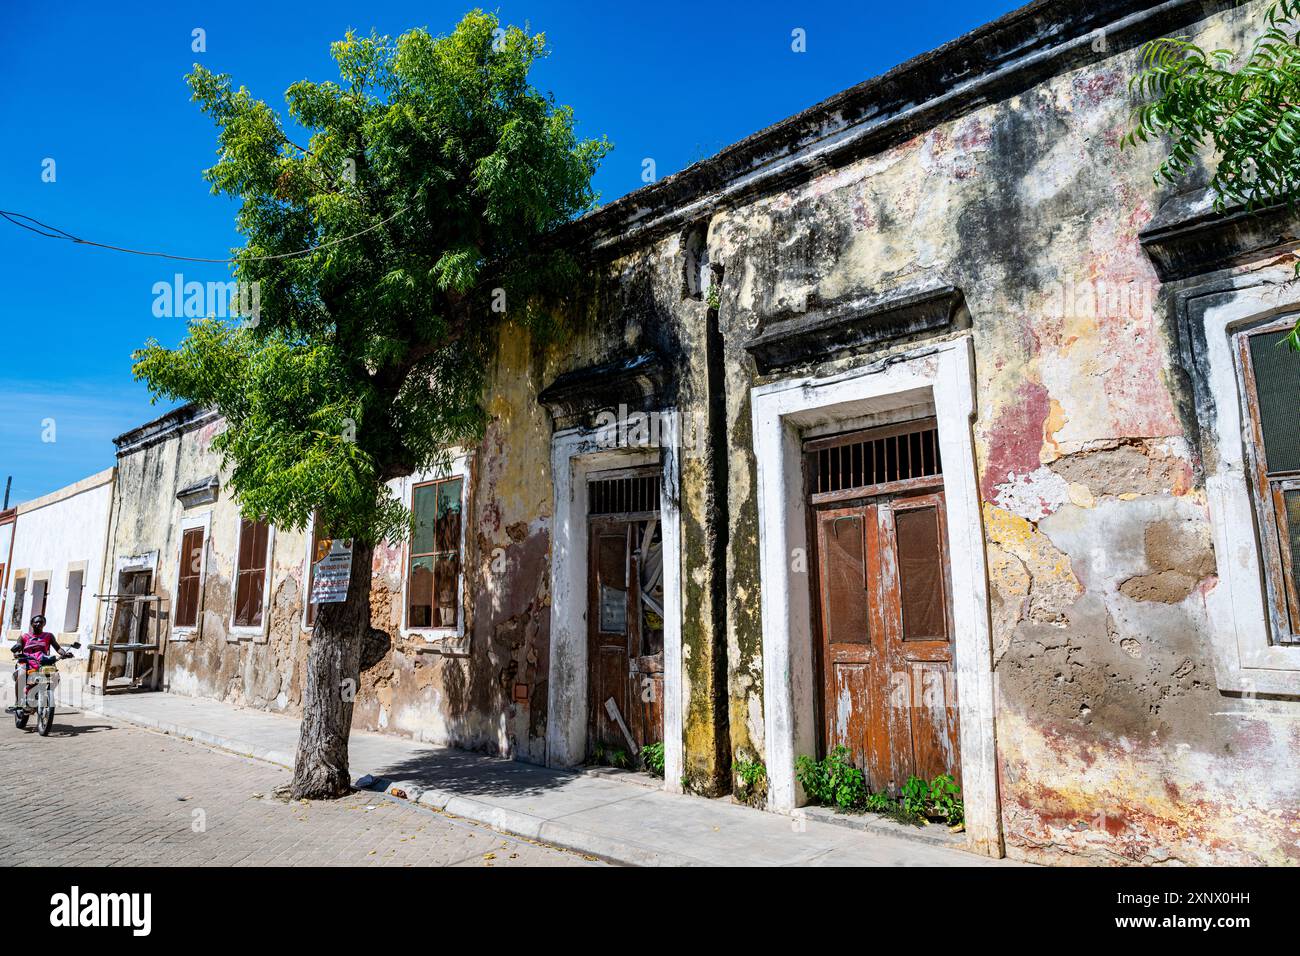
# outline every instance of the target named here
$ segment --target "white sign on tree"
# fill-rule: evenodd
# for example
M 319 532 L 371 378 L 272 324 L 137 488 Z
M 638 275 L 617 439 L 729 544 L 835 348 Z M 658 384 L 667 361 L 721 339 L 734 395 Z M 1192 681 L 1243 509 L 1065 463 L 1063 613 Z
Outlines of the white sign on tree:
M 327 539 L 317 543 L 312 579 L 311 602 L 316 604 L 341 603 L 346 600 L 352 564 L 353 539 Z

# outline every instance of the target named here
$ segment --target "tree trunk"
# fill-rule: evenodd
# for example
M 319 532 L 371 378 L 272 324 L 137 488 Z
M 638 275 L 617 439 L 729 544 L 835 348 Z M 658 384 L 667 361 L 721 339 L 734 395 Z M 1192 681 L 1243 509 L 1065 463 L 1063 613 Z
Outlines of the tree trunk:
M 354 540 L 351 573 L 346 601 L 320 605 L 311 639 L 303 700 L 303 713 L 291 791 L 293 799 L 331 799 L 340 797 L 352 791 L 348 763 L 348 744 L 355 696 L 358 691 L 362 642 L 370 627 L 370 595 L 373 546 Z

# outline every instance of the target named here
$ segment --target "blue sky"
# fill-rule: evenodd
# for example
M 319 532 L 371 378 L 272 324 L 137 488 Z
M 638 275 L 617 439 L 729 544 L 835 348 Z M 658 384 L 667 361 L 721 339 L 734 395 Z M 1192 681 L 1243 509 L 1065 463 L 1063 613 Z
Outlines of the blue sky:
M 183 77 L 195 60 L 244 84 L 275 107 L 294 80 L 335 78 L 327 46 L 349 29 L 395 34 L 419 26 L 446 33 L 470 6 L 464 2 L 278 3 L 59 3 L 6 0 L 0 10 L 0 208 L 23 212 L 85 238 L 124 246 L 206 257 L 222 257 L 237 243 L 231 201 L 211 195 L 200 174 L 214 159 L 215 131 L 189 100 Z M 561 3 L 521 0 L 484 7 L 547 34 L 553 53 L 536 71 L 535 82 L 575 108 L 582 135 L 608 135 L 615 145 L 595 181 L 605 202 L 639 188 L 643 158 L 654 157 L 659 176 L 671 174 L 768 125 L 1020 6 L 1016 0 L 825 3 Z M 165 411 L 130 374 L 130 352 L 151 336 L 173 345 L 184 335 L 183 320 L 154 318 L 152 286 L 178 273 L 201 282 L 227 279 L 223 268 L 137 257 L 37 237 L 0 221 L 0 262 L 6 285 L 0 299 L 0 482 L 13 475 L 13 503 L 38 496 L 113 464 L 112 437 Z M 807 52 L 791 51 L 791 33 L 805 30 Z M 206 52 L 191 50 L 193 29 L 206 32 Z M 46 159 L 54 160 L 55 182 L 41 181 Z

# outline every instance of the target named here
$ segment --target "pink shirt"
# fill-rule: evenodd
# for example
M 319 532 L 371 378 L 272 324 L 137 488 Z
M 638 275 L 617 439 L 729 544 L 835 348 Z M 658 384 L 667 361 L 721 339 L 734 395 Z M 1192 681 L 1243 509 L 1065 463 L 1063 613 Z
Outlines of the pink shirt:
M 21 638 L 22 644 L 22 653 L 28 655 L 27 662 L 28 671 L 36 670 L 40 665 L 41 657 L 50 654 L 51 644 L 54 639 L 53 634 L 46 632 L 38 634 L 24 633 Z

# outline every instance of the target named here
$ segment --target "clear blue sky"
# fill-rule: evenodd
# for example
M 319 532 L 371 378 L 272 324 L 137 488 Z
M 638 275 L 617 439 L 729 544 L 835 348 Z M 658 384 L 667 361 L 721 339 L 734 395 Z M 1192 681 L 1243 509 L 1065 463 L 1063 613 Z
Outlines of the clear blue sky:
M 207 257 L 223 256 L 237 243 L 231 201 L 210 195 L 200 172 L 214 161 L 214 129 L 189 101 L 183 77 L 194 61 L 234 77 L 277 108 L 293 80 L 335 78 L 327 46 L 349 29 L 395 34 L 416 26 L 446 33 L 471 5 L 465 2 L 179 2 L 56 3 L 6 0 L 0 6 L 0 208 L 24 212 L 80 236 L 119 245 Z M 515 0 L 495 6 L 504 20 L 546 32 L 553 54 L 536 71 L 535 82 L 575 108 L 583 135 L 607 134 L 616 146 L 596 178 L 604 202 L 639 188 L 642 158 L 654 157 L 659 176 L 669 175 L 770 124 L 1020 6 L 1019 0 L 877 2 L 569 3 Z M 13 475 L 13 503 L 38 496 L 113 464 L 112 437 L 165 411 L 130 374 L 130 353 L 150 336 L 174 345 L 183 334 L 183 320 L 154 318 L 152 285 L 182 271 L 186 280 L 225 280 L 223 269 L 130 256 L 37 237 L 0 221 L 0 266 L 5 280 L 0 302 L 0 480 Z M 806 30 L 807 52 L 791 52 L 791 31 Z M 193 28 L 206 30 L 206 53 L 191 51 Z M 56 182 L 42 182 L 43 161 L 54 159 Z

